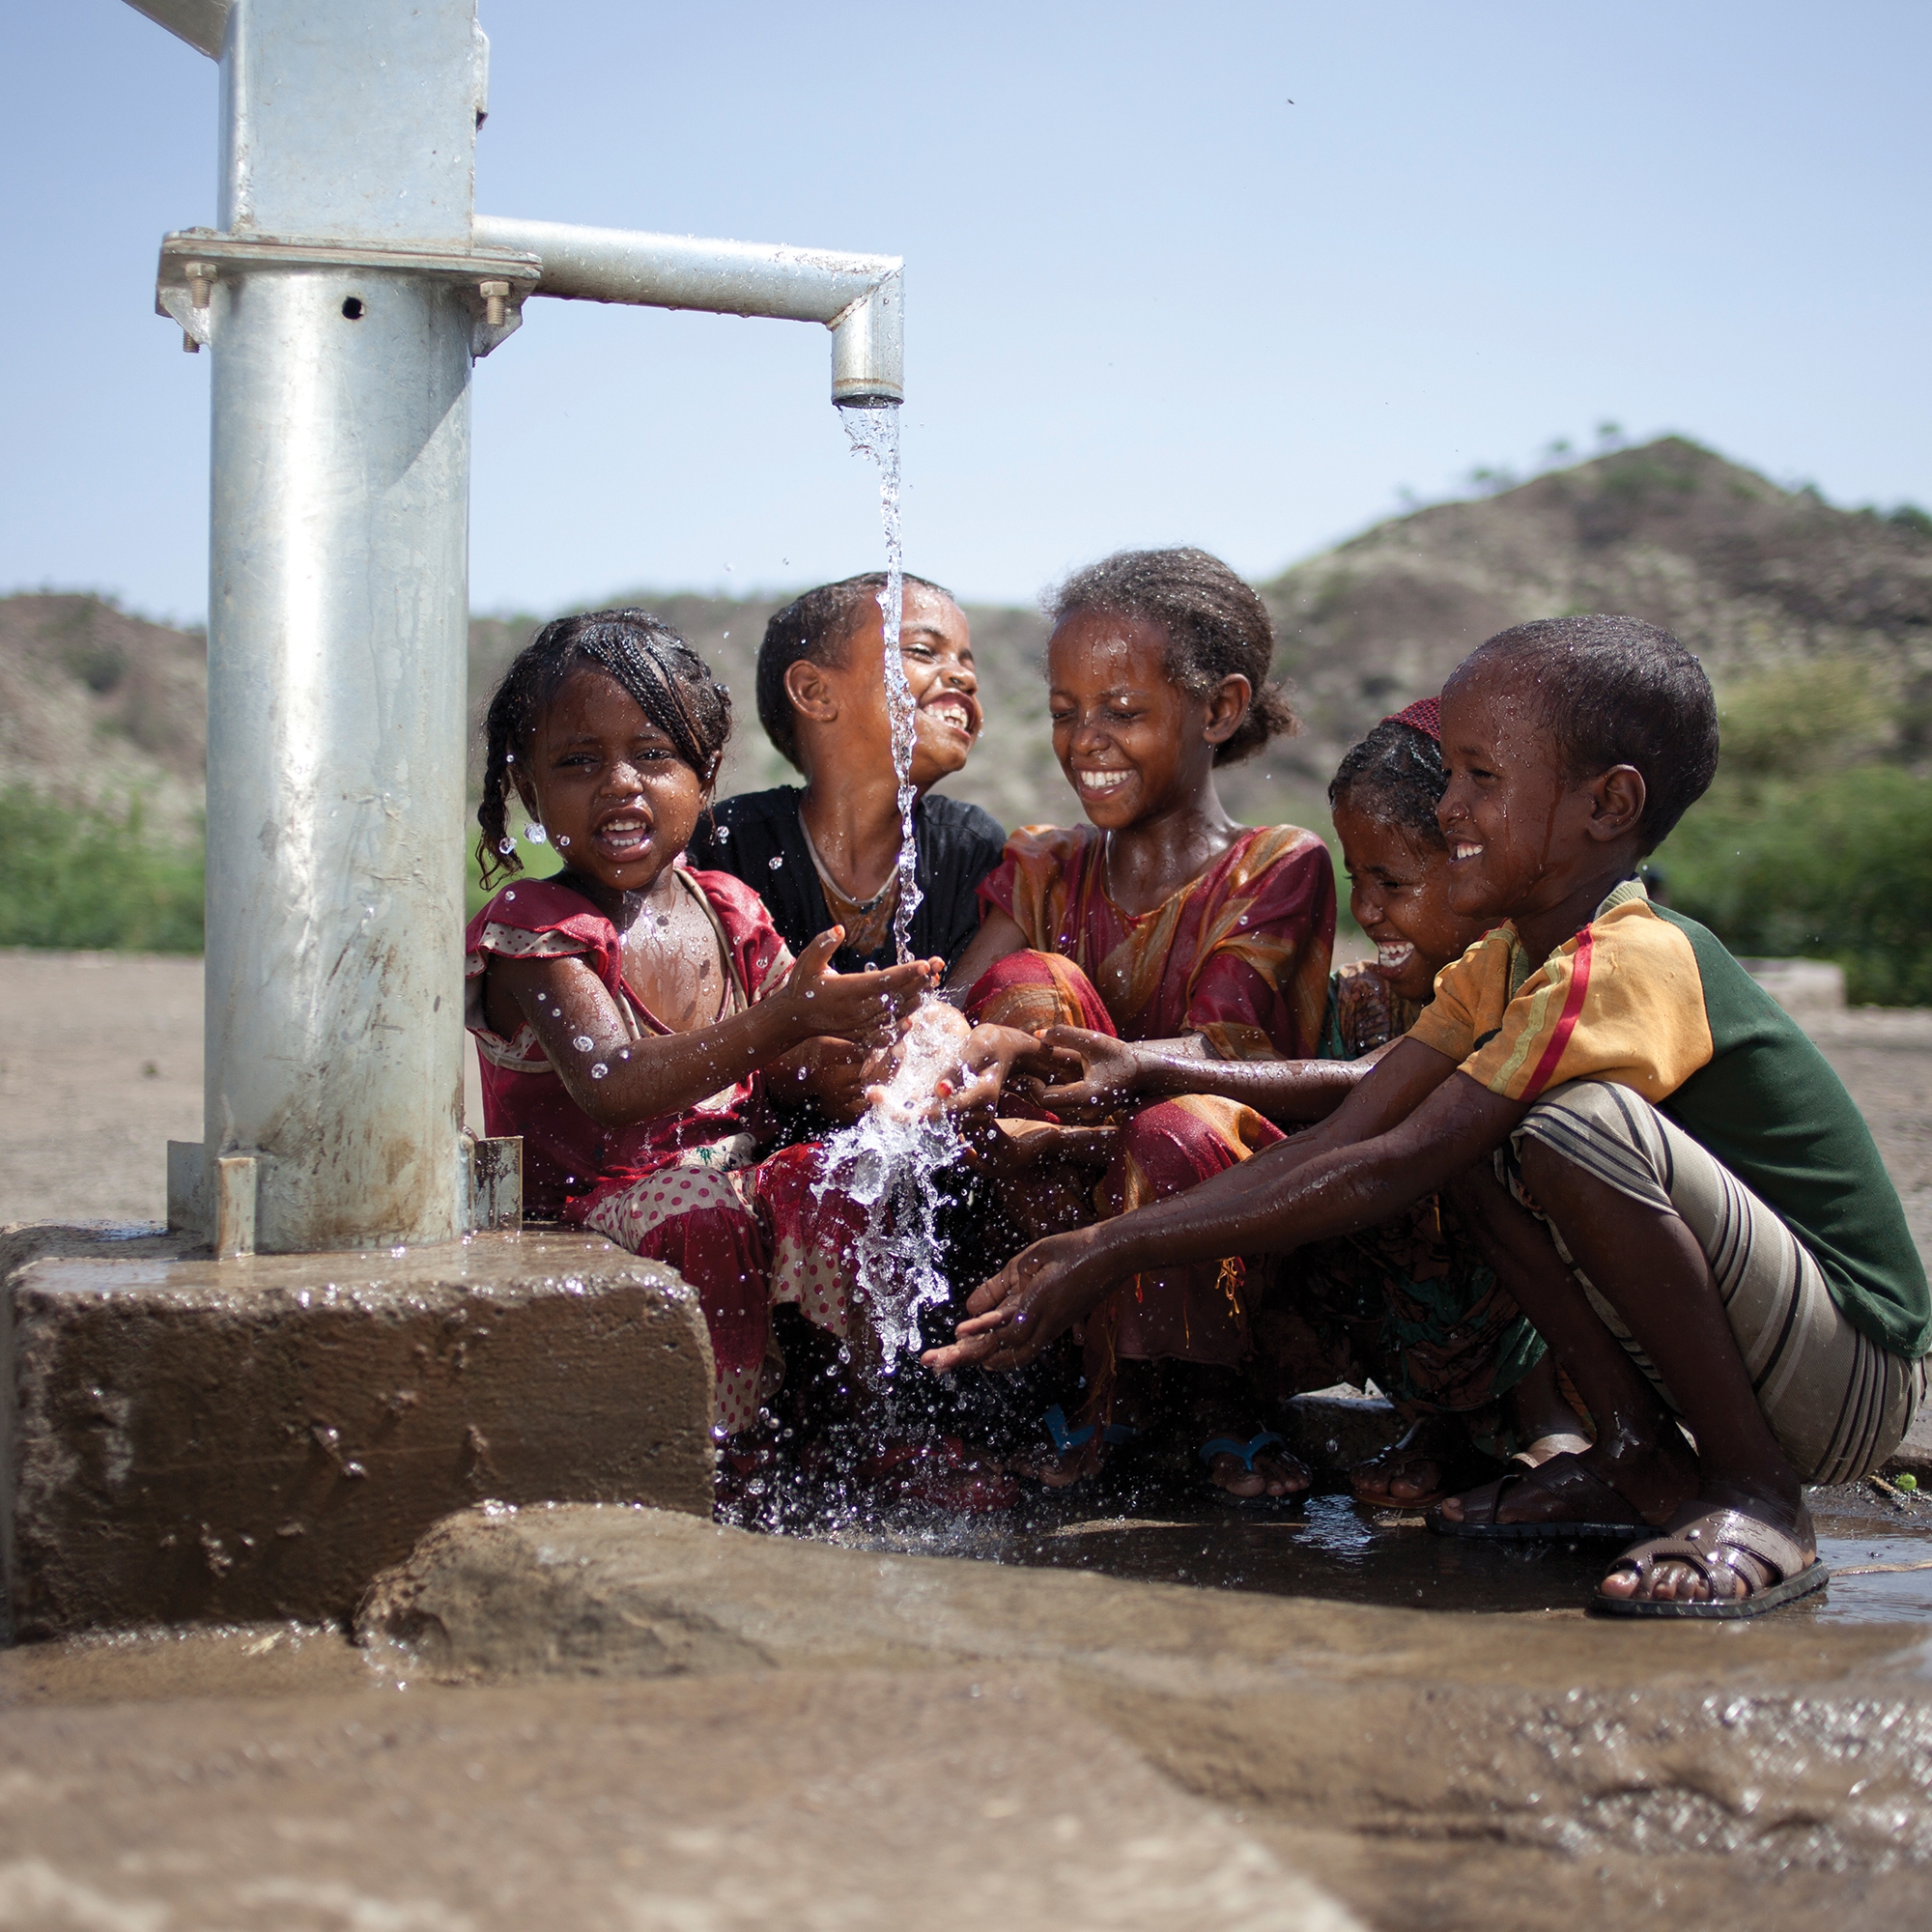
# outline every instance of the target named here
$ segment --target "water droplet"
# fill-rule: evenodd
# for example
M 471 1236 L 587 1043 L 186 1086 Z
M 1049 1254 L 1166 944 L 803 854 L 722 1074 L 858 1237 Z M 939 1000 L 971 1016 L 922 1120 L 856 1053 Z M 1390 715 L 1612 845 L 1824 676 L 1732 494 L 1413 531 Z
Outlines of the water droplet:
M 509 856 L 515 852 L 515 839 L 506 837 L 498 841 L 497 849 L 502 856 Z
M 547 842 L 548 836 L 546 829 L 542 824 L 526 824 L 524 836 L 528 842 L 539 844 Z
M 554 842 L 559 849 L 568 847 L 572 843 L 568 835 L 559 835 Z
M 590 1069 L 590 1074 L 593 1079 L 600 1080 L 608 1075 L 609 1067 L 607 1064 L 601 1062 L 593 1064 Z
M 512 752 L 505 752 L 505 760 L 506 764 L 515 763 L 515 753 Z
M 715 835 L 716 841 L 721 844 L 728 842 L 730 838 L 730 830 L 728 826 L 718 826 Z
M 783 860 L 781 855 L 774 855 L 769 862 L 769 868 L 775 871 L 782 868 Z
M 815 991 L 809 989 L 804 992 L 804 998 L 809 1001 L 815 998 Z
M 587 1052 L 593 1049 L 594 1041 L 589 1036 L 578 1035 L 573 1037 L 572 1044 L 575 1049 L 581 1052 Z
M 515 899 L 516 895 L 514 890 L 505 891 L 504 897 L 506 901 L 511 901 Z

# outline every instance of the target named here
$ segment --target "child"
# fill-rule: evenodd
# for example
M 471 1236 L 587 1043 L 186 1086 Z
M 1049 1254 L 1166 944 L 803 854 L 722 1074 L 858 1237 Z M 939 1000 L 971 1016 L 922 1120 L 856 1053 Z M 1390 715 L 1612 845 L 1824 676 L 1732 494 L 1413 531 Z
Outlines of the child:
M 807 781 L 721 802 L 693 840 L 693 862 L 737 875 L 762 896 L 782 938 L 796 950 L 836 920 L 846 927 L 846 940 L 833 962 L 839 971 L 891 963 L 901 826 L 884 685 L 883 574 L 873 573 L 810 590 L 770 618 L 757 661 L 759 718 L 771 742 Z M 980 808 L 932 793 L 933 786 L 963 768 L 983 725 L 967 620 L 948 591 L 910 575 L 905 578 L 900 655 L 918 710 L 910 781 L 921 797 L 915 810 L 918 884 L 923 895 L 910 926 L 912 951 L 955 963 L 978 928 L 976 888 L 999 859 L 1006 835 Z
M 1382 1221 L 1475 1163 L 1494 1158 L 1508 1187 L 1475 1177 L 1488 1204 L 1482 1238 L 1579 1390 L 1598 1427 L 1595 1444 L 1441 1507 L 1449 1533 L 1638 1536 L 1599 1583 L 1594 1607 L 1653 1616 L 1749 1616 L 1824 1584 L 1802 1484 L 1854 1481 L 1879 1466 L 1912 1423 L 1924 1395 L 1932 1299 L 1897 1197 L 1861 1116 L 1822 1056 L 1704 927 L 1651 904 L 1634 871 L 1711 781 L 1718 752 L 1715 701 L 1697 662 L 1668 634 L 1628 617 L 1591 616 L 1525 624 L 1492 638 L 1458 669 L 1441 700 L 1448 786 L 1438 816 L 1452 852 L 1450 904 L 1467 917 L 1505 922 L 1439 977 L 1432 1008 L 1326 1122 L 1177 1199 L 1035 1245 L 971 1298 L 959 1345 L 937 1360 L 1017 1366 L 1132 1274 L 1226 1252 L 1283 1252 Z
M 1469 1239 L 1448 1200 L 1432 1195 L 1383 1227 L 1313 1248 L 1277 1275 L 1256 1319 L 1258 1347 L 1282 1393 L 1373 1378 L 1410 1424 L 1401 1440 L 1350 1470 L 1350 1488 L 1366 1502 L 1413 1508 L 1439 1500 L 1458 1479 L 1493 1463 L 1471 1443 L 1471 1423 L 1494 1435 L 1497 1402 L 1527 1461 L 1588 1445 L 1560 1397 L 1542 1343 Z M 1067 1028 L 1049 1030 L 1042 1043 L 1082 1063 L 1079 1083 L 1038 1090 L 1041 1103 L 1059 1110 L 1131 1097 L 1208 1092 L 1242 1100 L 1272 1121 L 1310 1122 L 1330 1112 L 1431 1001 L 1435 974 L 1479 938 L 1483 927 L 1447 905 L 1448 852 L 1435 815 L 1444 786 L 1437 700 L 1430 697 L 1382 722 L 1343 758 L 1328 794 L 1351 886 L 1350 910 L 1378 954 L 1331 974 L 1319 1060 L 1214 1064 L 1176 1054 L 1168 1043 L 1133 1044 Z
M 760 1159 L 765 1102 L 791 1106 L 814 1091 L 818 1071 L 805 1043 L 827 1035 L 867 1051 L 890 1045 L 941 967 L 937 960 L 842 976 L 828 969 L 840 928 L 820 932 L 794 962 L 756 896 L 735 879 L 679 863 L 722 758 L 730 724 L 728 696 L 676 633 L 648 613 L 625 609 L 548 624 L 508 669 L 489 707 L 479 853 L 486 880 L 520 869 L 505 821 L 512 792 L 566 862 L 554 878 L 507 886 L 470 923 L 466 936 L 467 1023 L 478 1042 L 488 1132 L 523 1136 L 526 1209 L 589 1226 L 631 1251 L 673 1265 L 697 1293 L 710 1331 L 727 1467 L 756 1463 L 755 1423 L 783 1365 L 772 1359 L 770 1303 L 795 1301 L 810 1321 L 844 1340 L 853 1327 L 844 1263 L 856 1209 L 833 1189 L 817 1195 L 817 1150 L 805 1144 Z
M 1229 817 L 1216 793 L 1214 769 L 1251 754 L 1296 723 L 1284 694 L 1267 680 L 1274 633 L 1265 606 L 1227 565 L 1196 549 L 1120 554 L 1073 577 L 1054 598 L 1047 668 L 1055 753 L 1091 823 L 1070 829 L 1029 828 L 1009 839 L 1000 867 L 981 884 L 982 925 L 951 978 L 974 1024 L 960 1106 L 992 1107 L 1014 1066 L 1049 1069 L 1035 1035 L 1065 1023 L 1133 1040 L 1173 1039 L 1192 1058 L 1233 1060 L 1311 1055 L 1319 1039 L 1335 918 L 1333 872 L 1323 840 L 1297 827 L 1246 828 Z M 1233 1371 L 1252 1348 L 1247 1308 L 1228 1270 L 1215 1264 L 1137 1285 L 1085 1325 L 1086 1415 L 1034 1472 L 1058 1485 L 1089 1473 L 1148 1394 L 1145 1377 L 1116 1404 L 1119 1362 L 1182 1361 L 1203 1443 L 1236 1438 L 1249 1449 L 1209 1458 L 1214 1484 L 1238 1497 L 1281 1496 L 1306 1485 L 1306 1473 L 1274 1444 L 1255 1441 L 1251 1402 Z M 1130 1205 L 1210 1174 L 1279 1135 L 1252 1110 L 1227 1098 L 1187 1098 L 1126 1129 L 1107 1192 Z M 1030 1169 L 1015 1177 L 1009 1195 L 1036 1209 L 1054 1187 L 1085 1218 L 1094 1188 Z

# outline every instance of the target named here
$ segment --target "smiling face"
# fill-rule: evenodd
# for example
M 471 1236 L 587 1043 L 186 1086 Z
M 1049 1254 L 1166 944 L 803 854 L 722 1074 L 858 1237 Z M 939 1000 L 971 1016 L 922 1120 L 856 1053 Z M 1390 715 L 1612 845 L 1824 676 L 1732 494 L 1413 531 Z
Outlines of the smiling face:
M 523 802 L 535 812 L 570 869 L 611 895 L 648 893 L 689 842 L 705 800 L 705 786 L 667 735 L 610 674 L 587 667 L 569 672 L 539 720 L 528 753 L 515 766 Z M 523 788 L 533 780 L 535 796 Z
M 901 661 L 917 710 L 911 781 L 922 792 L 964 766 L 983 725 L 968 622 L 952 600 L 923 584 L 905 585 L 901 626 Z M 884 614 L 868 596 L 830 663 L 800 662 L 787 679 L 799 718 L 801 744 L 808 744 L 814 724 L 836 726 L 848 751 L 876 747 L 878 757 L 891 766 L 891 726 L 884 687 Z
M 1409 1000 L 1426 1003 L 1432 996 L 1435 973 L 1465 951 L 1487 928 L 1487 923 L 1456 912 L 1449 903 L 1450 869 L 1447 851 L 1392 819 L 1356 810 L 1345 801 L 1332 813 L 1351 886 L 1350 912 L 1378 951 L 1375 968 L 1395 992 Z
M 1525 693 L 1508 664 L 1478 661 L 1456 673 L 1442 694 L 1442 751 L 1448 784 L 1436 814 L 1450 851 L 1449 905 L 1466 917 L 1516 921 L 1556 908 L 1605 857 L 1599 793 L 1605 781 L 1577 781 L 1566 778 L 1563 757 L 1532 692 Z
M 1246 678 L 1230 677 L 1213 697 L 1192 697 L 1170 680 L 1166 668 L 1169 639 L 1160 625 L 1097 609 L 1076 608 L 1061 618 L 1048 644 L 1049 705 L 1055 753 L 1091 821 L 1104 830 L 1118 830 L 1195 802 L 1210 781 L 1214 751 L 1236 729 L 1250 696 Z

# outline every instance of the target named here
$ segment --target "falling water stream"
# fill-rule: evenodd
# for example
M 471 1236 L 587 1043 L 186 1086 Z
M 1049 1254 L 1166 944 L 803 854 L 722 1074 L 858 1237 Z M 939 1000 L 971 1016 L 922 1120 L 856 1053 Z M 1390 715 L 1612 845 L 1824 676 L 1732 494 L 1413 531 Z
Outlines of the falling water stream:
M 920 1118 L 921 1105 L 956 1057 L 954 1010 L 930 998 L 916 1015 L 884 1095 L 856 1122 L 824 1143 L 821 1188 L 838 1186 L 867 1210 L 867 1225 L 854 1245 L 857 1296 L 879 1350 L 879 1368 L 889 1376 L 900 1358 L 919 1351 L 921 1310 L 945 1304 L 951 1292 L 941 1264 L 937 1218 L 941 1203 L 932 1178 L 963 1157 L 964 1145 L 951 1120 Z M 911 781 L 917 712 L 900 651 L 903 594 L 898 405 L 840 410 L 853 450 L 877 464 L 887 579 L 878 600 L 883 614 L 885 688 L 901 828 L 894 930 L 897 962 L 911 959 L 910 925 L 922 897 L 916 875 L 915 810 L 918 795 Z
M 886 559 L 886 582 L 877 598 L 883 614 L 885 692 L 892 727 L 892 748 L 901 823 L 897 901 L 894 919 L 896 961 L 904 964 L 910 957 L 910 924 L 923 896 L 917 884 L 914 812 L 918 798 L 910 777 L 916 731 L 916 707 L 904 669 L 900 647 L 903 602 L 903 560 L 900 511 L 899 405 L 843 408 L 840 412 L 855 453 L 867 456 L 877 465 Z

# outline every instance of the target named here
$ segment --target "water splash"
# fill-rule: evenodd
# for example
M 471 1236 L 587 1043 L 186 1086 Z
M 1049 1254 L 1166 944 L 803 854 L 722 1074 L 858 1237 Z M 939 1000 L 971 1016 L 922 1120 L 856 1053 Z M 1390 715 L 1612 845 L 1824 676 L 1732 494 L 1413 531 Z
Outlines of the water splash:
M 897 866 L 898 892 L 894 923 L 896 961 L 910 960 L 910 924 L 923 896 L 917 884 L 914 809 L 918 797 L 909 778 L 915 743 L 917 708 L 905 673 L 900 648 L 903 603 L 903 568 L 900 507 L 899 405 L 888 404 L 876 407 L 846 407 L 839 410 L 855 454 L 867 456 L 877 465 L 886 557 L 886 582 L 877 599 L 882 611 L 885 646 L 884 672 L 902 832 Z
M 952 1291 L 940 1264 L 941 1243 L 937 1221 L 942 1200 L 932 1179 L 964 1157 L 965 1146 L 951 1117 L 924 1118 L 922 1110 L 956 1067 L 965 1023 L 956 1009 L 931 997 L 914 1013 L 891 1080 L 857 1122 L 829 1137 L 821 1146 L 822 1172 L 814 1191 L 839 1188 L 867 1212 L 866 1226 L 853 1244 L 858 1303 L 879 1347 L 879 1368 L 889 1376 L 901 1356 L 917 1355 L 922 1346 L 920 1313 L 947 1303 Z

